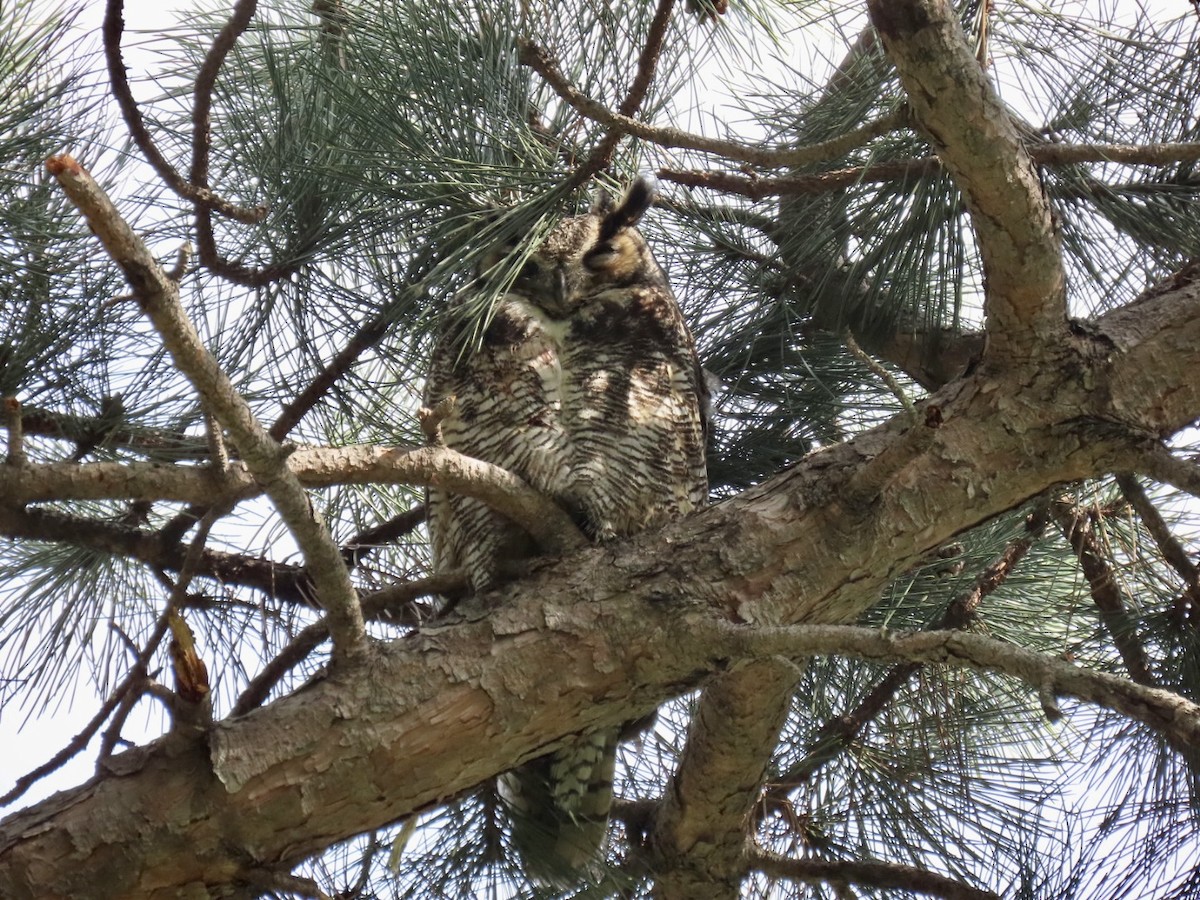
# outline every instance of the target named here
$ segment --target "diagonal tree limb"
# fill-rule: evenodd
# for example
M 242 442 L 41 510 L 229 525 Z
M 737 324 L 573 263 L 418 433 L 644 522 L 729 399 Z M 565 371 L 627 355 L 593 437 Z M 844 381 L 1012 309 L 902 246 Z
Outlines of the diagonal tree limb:
M 368 651 L 366 633 L 354 588 L 328 529 L 312 507 L 302 486 L 286 465 L 287 451 L 269 436 L 200 339 L 181 306 L 177 283 L 170 279 L 95 182 L 69 155 L 48 159 L 47 168 L 82 213 L 111 256 L 121 266 L 138 299 L 180 371 L 188 378 L 208 409 L 228 431 L 246 466 L 265 490 L 304 553 L 321 604 L 331 617 L 336 660 L 363 659 Z
M 738 897 L 746 865 L 747 824 L 758 799 L 801 669 L 789 660 L 754 660 L 718 678 L 703 691 L 689 728 L 686 747 L 656 816 L 652 839 L 655 856 L 655 896 L 667 900 L 694 900 Z
M 1195 565 L 1182 545 L 1174 535 L 1161 514 L 1137 479 L 1130 474 L 1120 474 L 1115 477 L 1118 485 L 1154 540 L 1163 558 L 1177 573 L 1188 587 L 1194 589 L 1200 584 L 1200 569 Z
M 889 56 L 896 66 L 916 123 L 930 138 L 938 155 L 964 194 L 978 239 L 986 283 L 985 311 L 988 318 L 989 352 L 1009 360 L 1035 357 L 1066 334 L 1066 282 L 1059 238 L 1040 178 L 1002 101 L 976 59 L 948 0 L 870 0 L 867 8 Z
M 1121 657 L 1129 677 L 1138 684 L 1152 686 L 1155 682 L 1150 672 L 1146 653 L 1136 629 L 1136 624 L 1128 608 L 1127 595 L 1115 578 L 1111 561 L 1098 539 L 1092 518 L 1087 512 L 1066 499 L 1052 503 L 1052 515 L 1075 554 L 1090 590 L 1091 596 L 1101 619 Z
M 150 659 L 158 647 L 167 629 L 165 616 L 161 616 L 146 644 L 135 656 L 134 662 L 126 676 L 114 689 L 91 720 L 58 752 L 47 761 L 17 779 L 13 787 L 0 798 L 0 807 L 7 806 L 18 799 L 40 780 L 60 768 L 85 749 L 102 725 L 121 707 L 131 706 L 128 698 L 140 696 L 139 685 L 148 678 L 147 668 Z M 102 746 L 101 759 L 105 755 Z
M 1195 497 L 1200 497 L 1200 466 L 1194 461 L 1185 460 L 1176 456 L 1165 446 L 1157 443 L 1136 460 L 1135 470 L 1161 483 L 1170 485 Z
M 887 480 L 869 505 L 847 506 L 839 488 L 906 435 L 907 425 L 890 421 L 820 451 L 747 491 L 650 534 L 584 550 L 494 592 L 487 617 L 458 616 L 379 648 L 365 676 L 331 673 L 246 716 L 217 723 L 208 747 L 156 744 L 119 756 L 123 773 L 56 796 L 0 823 L 0 894 L 75 894 L 98 885 L 97 871 L 111 874 L 103 889 L 111 896 L 178 896 L 178 886 L 201 881 L 210 892 L 236 882 L 243 867 L 258 861 L 293 864 L 345 837 L 394 821 L 554 748 L 566 735 L 634 719 L 736 660 L 837 652 L 867 657 L 969 665 L 1012 674 L 1036 688 L 1110 706 L 1156 729 L 1180 747 L 1200 742 L 1200 709 L 1183 698 L 984 638 L 955 632 L 899 635 L 830 626 L 795 628 L 776 624 L 854 618 L 874 601 L 883 585 L 956 535 L 1061 483 L 1124 469 L 1149 434 L 1170 435 L 1200 415 L 1200 383 L 1194 377 L 1195 349 L 1200 343 L 1200 290 L 1190 283 L 1102 315 L 1064 345 L 1065 365 L 976 369 L 925 401 L 942 415 L 932 442 Z M 163 804 L 182 790 L 187 803 Z M 190 853 L 164 852 L 183 841 Z

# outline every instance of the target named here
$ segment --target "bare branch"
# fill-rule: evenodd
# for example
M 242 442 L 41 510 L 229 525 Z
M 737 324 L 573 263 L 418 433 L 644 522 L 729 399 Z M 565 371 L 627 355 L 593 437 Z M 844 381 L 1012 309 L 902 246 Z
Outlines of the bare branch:
M 307 413 L 354 364 L 363 353 L 382 338 L 393 320 L 392 310 L 385 308 L 373 319 L 362 326 L 350 340 L 302 391 L 299 395 L 285 406 L 281 414 L 272 425 L 268 433 L 277 440 L 283 440 Z
M 638 62 L 633 79 L 625 97 L 617 110 L 620 115 L 628 118 L 634 116 L 640 108 L 647 94 L 655 73 L 666 35 L 675 0 L 658 0 Z M 572 182 L 581 183 L 605 168 L 611 160 L 613 153 L 624 132 L 615 128 L 611 128 L 572 176 Z
M 181 431 L 137 427 L 126 421 L 105 432 L 108 445 L 126 448 L 153 457 L 177 459 L 205 459 L 208 454 L 208 445 L 203 438 L 191 436 Z M 102 427 L 101 418 L 58 412 L 37 407 L 23 406 L 21 423 L 24 433 L 79 443 L 87 440 Z
M 987 287 L 985 303 L 990 341 L 986 352 L 1014 358 L 1035 356 L 1064 335 L 1066 328 L 1065 276 L 1059 239 L 1038 173 L 996 91 L 971 51 L 955 12 L 947 0 L 870 0 L 868 6 L 872 21 L 898 71 L 916 121 L 930 137 L 939 156 L 965 195 L 979 243 Z
M 22 407 L 20 402 L 16 397 L 6 397 L 0 398 L 3 407 L 4 421 L 7 432 L 7 452 L 5 462 L 6 466 L 21 467 L 27 464 L 28 460 L 25 452 L 23 439 L 24 433 L 22 418 Z
M 471 458 L 443 446 L 406 449 L 360 445 L 347 447 L 297 449 L 284 460 L 282 465 L 299 486 L 314 488 L 343 484 L 407 484 L 439 487 L 483 501 L 530 533 L 544 551 L 558 556 L 588 543 L 565 511 L 518 477 L 498 466 Z M 233 462 L 223 474 L 204 467 L 136 463 L 42 464 L 23 467 L 19 473 L 0 467 L 0 490 L 10 503 L 23 504 L 40 501 L 76 499 L 157 500 L 210 505 L 219 502 L 232 502 L 271 492 L 248 462 Z
M 781 799 L 798 784 L 810 780 L 819 769 L 838 755 L 853 741 L 867 724 L 875 719 L 892 701 L 897 693 L 922 667 L 923 663 L 905 662 L 894 666 L 850 712 L 829 720 L 817 730 L 804 756 L 772 785 L 764 799 L 775 797 Z M 940 629 L 966 629 L 975 618 L 982 601 L 1002 585 L 1044 532 L 1049 517 L 1046 508 L 1042 505 L 1026 519 L 1026 534 L 1012 542 L 977 576 L 971 589 L 955 597 L 946 609 L 936 627 Z M 768 808 L 765 803 L 760 809 L 760 814 Z
M 215 209 L 223 215 L 245 224 L 255 224 L 265 219 L 266 207 L 244 208 L 220 197 L 203 184 L 194 184 L 186 181 L 161 153 L 149 133 L 129 85 L 121 48 L 121 40 L 124 28 L 123 12 L 124 0 L 107 0 L 102 32 L 104 47 L 112 93 L 118 104 L 130 135 L 146 160 L 172 190 L 181 197 L 199 205 Z
M 714 626 L 730 643 L 737 656 L 760 658 L 779 654 L 796 658 L 832 654 L 871 660 L 903 660 L 972 668 L 1011 676 L 1030 686 L 1035 691 L 1046 689 L 1053 695 L 1073 697 L 1119 713 L 1154 730 L 1181 753 L 1190 753 L 1200 739 L 1200 707 L 1175 692 L 1139 684 L 1126 678 L 1081 667 L 1067 661 L 985 636 L 957 631 L 897 632 L 851 626 L 799 626 L 756 629 L 718 624 Z
M 546 49 L 527 39 L 520 39 L 519 56 L 521 62 L 540 74 L 562 99 L 582 115 L 609 127 L 613 132 L 632 135 L 666 148 L 695 149 L 728 159 L 768 168 L 805 165 L 839 157 L 881 135 L 896 129 L 905 121 L 905 114 L 899 110 L 835 138 L 808 146 L 791 148 L 764 148 L 688 133 L 678 129 L 656 126 L 610 110 L 602 104 L 579 91 L 561 71 L 556 61 Z
M 1176 456 L 1166 447 L 1160 445 L 1137 458 L 1137 471 L 1161 483 L 1170 485 L 1195 497 L 1200 497 L 1200 466 L 1193 461 L 1185 460 Z
M 900 182 L 932 175 L 942 170 L 942 163 L 936 156 L 895 160 L 802 175 L 764 177 L 709 170 L 686 170 L 660 169 L 657 174 L 662 180 L 744 196 L 757 200 L 775 196 L 808 195 L 825 193 L 869 183 Z M 1139 145 L 1091 144 L 1039 144 L 1025 147 L 1034 162 L 1045 165 L 1061 165 L 1088 162 L 1116 162 L 1128 164 L 1158 165 L 1200 159 L 1200 142 Z M 826 145 L 818 144 L 805 149 L 816 153 Z M 849 140 L 856 131 L 833 141 Z M 817 159 L 835 158 L 841 153 L 834 153 Z M 877 122 L 881 128 L 885 120 Z
M 268 435 L 211 354 L 207 351 L 183 310 L 176 283 L 171 280 L 92 178 L 69 155 L 48 159 L 47 166 L 123 271 L 176 365 L 202 397 L 205 405 L 229 433 L 248 469 L 265 490 L 304 553 L 322 606 L 330 613 L 334 627 L 336 657 L 357 659 L 367 653 L 366 635 L 354 588 L 329 532 L 312 507 L 302 486 L 287 467 L 287 452 Z
M 385 620 L 390 623 L 405 626 L 417 626 L 423 618 L 413 601 L 425 596 L 437 595 L 451 597 L 463 594 L 469 589 L 467 579 L 460 573 L 442 573 L 428 578 L 395 584 L 362 598 L 364 618 Z M 232 716 L 242 715 L 262 704 L 287 673 L 306 659 L 329 635 L 328 621 L 323 619 L 302 629 L 247 685 L 230 712 Z
M 1093 601 L 1123 661 L 1130 678 L 1142 685 L 1154 685 L 1145 651 L 1137 634 L 1134 620 L 1127 609 L 1126 595 L 1114 577 L 1113 568 L 1097 538 L 1091 515 L 1066 499 L 1053 504 L 1052 513 L 1060 529 L 1075 553 L 1088 584 Z
M 656 172 L 660 179 L 690 187 L 699 187 L 743 196 L 756 200 L 777 196 L 819 194 L 873 182 L 891 182 L 920 177 L 939 170 L 940 164 L 934 157 L 926 159 L 829 170 L 814 174 L 779 177 L 759 177 L 755 175 L 737 175 L 727 172 L 700 170 L 681 171 L 663 168 Z
M 749 862 L 751 866 L 769 877 L 795 881 L 861 885 L 866 887 L 918 893 L 949 900 L 999 900 L 999 894 L 971 886 L 942 875 L 905 864 L 870 861 L 827 860 L 817 859 L 792 859 L 758 849 L 751 851 Z
M 342 554 L 347 566 L 352 569 L 358 565 L 362 557 L 378 546 L 395 541 L 411 532 L 425 520 L 427 511 L 424 503 L 398 514 L 379 524 L 363 530 L 348 540 L 342 548 Z

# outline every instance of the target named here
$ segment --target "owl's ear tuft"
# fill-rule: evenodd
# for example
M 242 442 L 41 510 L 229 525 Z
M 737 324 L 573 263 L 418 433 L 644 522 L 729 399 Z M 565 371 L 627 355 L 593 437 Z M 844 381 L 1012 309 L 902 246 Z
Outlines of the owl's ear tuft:
M 620 205 L 613 208 L 610 200 L 607 208 L 599 211 L 604 217 L 601 223 L 598 240 L 606 241 L 622 230 L 635 226 L 652 204 L 655 196 L 655 186 L 652 180 L 645 177 L 639 176 L 630 187 Z

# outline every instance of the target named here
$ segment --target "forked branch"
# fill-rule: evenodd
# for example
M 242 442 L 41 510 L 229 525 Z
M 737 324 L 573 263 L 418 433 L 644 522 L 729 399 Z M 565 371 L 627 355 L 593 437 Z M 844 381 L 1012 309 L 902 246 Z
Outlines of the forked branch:
M 49 158 L 47 167 L 82 214 L 111 257 L 124 272 L 138 302 L 154 326 L 179 371 L 187 377 L 207 408 L 228 432 L 250 472 L 267 493 L 306 557 L 319 602 L 330 616 L 336 659 L 362 658 L 367 652 L 366 634 L 355 591 L 339 551 L 323 521 L 314 510 L 302 485 L 287 466 L 287 451 L 270 437 L 202 341 L 183 309 L 177 284 L 169 277 L 90 175 L 73 159 L 66 155 Z

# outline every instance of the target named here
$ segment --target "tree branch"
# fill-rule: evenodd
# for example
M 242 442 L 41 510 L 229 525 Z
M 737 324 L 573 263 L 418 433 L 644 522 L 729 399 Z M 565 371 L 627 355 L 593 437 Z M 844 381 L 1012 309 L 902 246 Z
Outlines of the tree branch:
M 268 435 L 200 339 L 180 303 L 177 283 L 170 279 L 91 177 L 69 155 L 49 159 L 46 166 L 81 212 L 112 258 L 121 266 L 145 313 L 154 325 L 175 364 L 199 393 L 206 407 L 229 433 L 248 469 L 261 484 L 305 555 L 320 604 L 330 615 L 334 631 L 335 659 L 362 659 L 367 653 L 366 635 L 354 587 L 329 532 L 312 507 L 302 487 L 286 465 L 287 452 Z
M 484 502 L 526 530 L 548 554 L 560 555 L 588 543 L 578 528 L 559 506 L 504 469 L 442 446 L 405 449 L 360 445 L 340 448 L 303 448 L 290 453 L 281 464 L 300 487 L 317 488 L 343 484 L 404 484 L 440 487 Z M 34 464 L 17 470 L 0 466 L 0 492 L 8 503 L 18 505 L 47 500 L 155 500 L 202 504 L 239 501 L 270 491 L 248 463 L 234 462 L 221 474 L 207 468 L 140 463 Z
M 202 460 L 208 458 L 208 446 L 203 438 L 191 436 L 182 431 L 139 427 L 123 422 L 105 432 L 105 439 L 111 445 L 129 449 L 153 458 Z M 99 417 L 70 414 L 36 407 L 22 406 L 22 423 L 25 433 L 80 443 L 89 439 L 102 425 Z
M 1188 621 L 1200 605 L 1200 571 L 1175 536 L 1150 498 L 1134 476 L 1120 473 L 1117 477 L 1118 485 L 1152 537 L 1162 557 L 1179 575 L 1184 585 L 1181 597 L 1176 600 L 1177 617 L 1180 623 Z
M 1121 657 L 1130 678 L 1139 684 L 1150 686 L 1154 684 L 1145 651 L 1136 631 L 1136 625 L 1127 608 L 1126 595 L 1113 575 L 1113 568 L 1097 538 L 1091 517 L 1068 500 L 1061 500 L 1052 505 L 1052 514 L 1075 554 L 1088 585 L 1095 606 Z
M 870 0 L 868 7 L 872 21 L 898 71 L 916 121 L 927 134 L 964 195 L 978 239 L 987 287 L 985 303 L 989 338 L 988 352 L 1015 359 L 1035 357 L 1064 335 L 1066 326 L 1065 276 L 1059 239 L 1038 173 L 996 91 L 971 51 L 955 12 L 947 0 Z
M 652 841 L 657 856 L 655 896 L 665 899 L 737 897 L 746 866 L 745 855 L 749 817 L 757 801 L 802 668 L 788 661 L 758 660 L 740 666 L 717 679 L 703 691 L 697 711 L 691 720 L 687 742 L 678 770 L 670 781 L 656 818 Z
M 649 90 L 665 40 L 675 0 L 659 0 L 650 24 L 645 42 L 640 53 L 636 70 L 625 97 L 617 111 L 623 117 L 632 117 L 640 108 Z M 610 163 L 613 152 L 623 136 L 623 131 L 611 127 L 571 178 L 574 182 L 581 183 L 602 170 Z
M 758 658 L 781 655 L 797 658 L 830 654 L 877 661 L 909 661 L 977 669 L 1011 676 L 1031 687 L 1054 696 L 1068 696 L 1117 712 L 1156 731 L 1180 753 L 1189 753 L 1200 739 L 1200 706 L 1171 691 L 1142 685 L 1123 677 L 1088 669 L 1067 661 L 986 636 L 957 631 L 895 632 L 851 626 L 800 626 L 758 629 L 718 624 L 713 627 L 724 635 L 735 656 Z
M 293 864 L 336 841 L 394 821 L 551 750 L 567 735 L 633 720 L 739 659 L 830 653 L 969 666 L 1008 673 L 1043 691 L 1099 703 L 1161 731 L 1176 747 L 1200 741 L 1200 709 L 1181 697 L 974 635 L 942 632 L 902 635 L 834 626 L 788 627 L 787 623 L 853 619 L 874 602 L 883 586 L 954 536 L 1058 484 L 1126 468 L 1149 434 L 1170 434 L 1200 415 L 1200 383 L 1194 376 L 1195 347 L 1200 345 L 1200 294 L 1189 284 L 1106 314 L 1064 344 L 1062 366 L 979 367 L 930 398 L 943 415 L 930 444 L 881 483 L 872 504 L 846 506 L 840 489 L 908 432 L 901 423 L 886 423 L 818 452 L 749 490 L 651 533 L 582 550 L 481 598 L 488 615 L 462 611 L 376 651 L 371 666 L 349 673 L 338 669 L 247 715 L 219 722 L 204 745 L 157 743 L 113 758 L 122 772 L 23 810 L 0 825 L 0 895 L 107 893 L 112 896 L 178 896 L 177 886 L 200 882 L 212 892 L 235 882 L 247 864 Z M 187 803 L 163 804 L 163 796 L 187 796 Z M 161 852 L 183 844 L 188 854 Z
M 521 39 L 518 44 L 520 61 L 540 74 L 559 96 L 583 116 L 606 126 L 614 133 L 632 135 L 665 148 L 693 149 L 729 159 L 769 168 L 805 165 L 839 157 L 881 135 L 896 129 L 905 121 L 905 113 L 899 111 L 889 114 L 838 137 L 812 145 L 790 148 L 764 148 L 687 133 L 678 129 L 655 126 L 611 110 L 579 91 L 561 71 L 556 61 L 545 48 L 527 39 Z
M 773 797 L 781 799 L 796 786 L 811 779 L 820 768 L 840 754 L 892 701 L 901 688 L 922 668 L 923 663 L 905 662 L 894 666 L 851 712 L 827 721 L 816 732 L 802 758 L 771 785 L 764 799 Z M 1010 543 L 977 577 L 971 589 L 955 597 L 937 623 L 936 628 L 960 630 L 967 628 L 976 617 L 983 600 L 1001 586 L 1043 533 L 1047 524 L 1047 510 L 1042 506 L 1026 519 L 1026 534 Z M 764 803 L 759 812 L 769 808 Z
M 410 605 L 418 598 L 431 595 L 454 596 L 464 594 L 469 588 L 466 577 L 459 573 L 442 573 L 428 578 L 397 584 L 362 598 L 363 616 L 368 619 L 386 618 L 390 623 L 414 627 L 420 624 L 422 618 Z M 329 636 L 329 622 L 324 618 L 301 630 L 247 685 L 230 711 L 231 716 L 243 715 L 265 702 L 270 692 L 279 684 L 289 671 L 301 663 Z
M 865 887 L 918 893 L 951 900 L 999 900 L 1000 895 L 990 891 L 979 889 L 939 874 L 904 864 L 870 861 L 825 860 L 817 859 L 792 859 L 761 850 L 752 850 L 749 861 L 751 866 L 769 877 L 794 881 L 860 885 Z
M 217 195 L 204 184 L 194 184 L 186 181 L 161 153 L 149 133 L 129 85 L 121 48 L 121 40 L 124 28 L 123 12 L 124 0 L 107 0 L 102 30 L 104 48 L 111 88 L 129 133 L 145 159 L 158 174 L 165 184 L 179 196 L 198 205 L 215 209 L 222 214 L 244 224 L 256 224 L 264 219 L 267 212 L 266 207 L 244 208 Z
M 1149 477 L 1160 483 L 1170 485 L 1195 497 L 1200 497 L 1200 466 L 1193 462 L 1176 457 L 1168 448 L 1158 445 L 1141 455 L 1136 461 L 1137 465 L 1136 471 Z
M 878 162 L 802 175 L 767 177 L 709 170 L 689 170 L 659 169 L 657 174 L 662 180 L 734 194 L 757 200 L 775 196 L 811 195 L 825 193 L 870 183 L 901 182 L 930 176 L 943 170 L 942 160 L 935 156 Z M 1025 149 L 1034 162 L 1044 165 L 1063 165 L 1093 162 L 1157 165 L 1200 159 L 1200 142 L 1139 145 L 1109 144 L 1044 144 L 1026 145 Z M 780 153 L 821 153 L 813 161 L 834 158 L 847 151 L 823 154 L 824 143 Z M 831 149 L 837 149 L 837 142 L 848 141 L 859 132 L 852 132 L 831 142 Z M 639 124 L 639 131 L 629 132 L 650 139 L 641 133 L 650 127 Z M 881 126 L 886 120 L 881 118 L 876 124 Z

